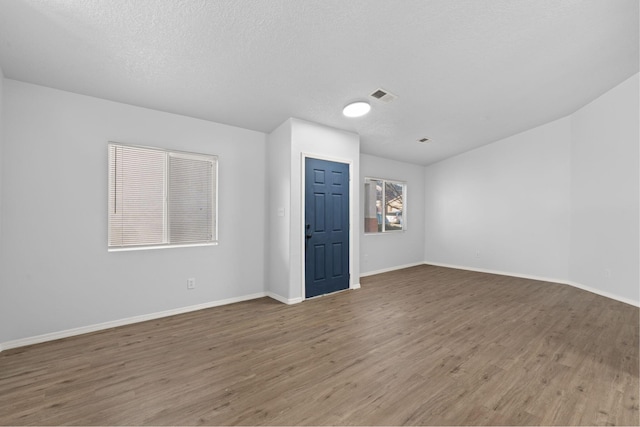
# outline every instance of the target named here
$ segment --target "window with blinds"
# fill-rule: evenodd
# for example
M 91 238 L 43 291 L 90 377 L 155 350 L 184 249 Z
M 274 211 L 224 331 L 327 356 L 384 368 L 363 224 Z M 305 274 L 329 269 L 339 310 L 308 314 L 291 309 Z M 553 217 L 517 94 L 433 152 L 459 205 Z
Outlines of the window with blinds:
M 171 151 L 161 149 L 108 143 L 109 176 L 108 193 L 108 246 L 110 250 L 205 244 L 216 243 L 217 183 L 217 156 Z

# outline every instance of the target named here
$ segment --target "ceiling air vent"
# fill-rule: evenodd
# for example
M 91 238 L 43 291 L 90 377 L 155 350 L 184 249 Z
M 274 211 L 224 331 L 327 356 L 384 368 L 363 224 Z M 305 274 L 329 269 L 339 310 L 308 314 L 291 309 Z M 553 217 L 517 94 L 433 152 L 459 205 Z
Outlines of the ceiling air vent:
M 396 99 L 398 97 L 397 96 L 381 88 L 378 88 L 377 90 L 370 94 L 371 97 L 387 103 L 392 101 Z
M 425 144 L 431 141 L 428 138 L 424 137 L 425 138 L 421 138 L 416 141 L 419 143 Z

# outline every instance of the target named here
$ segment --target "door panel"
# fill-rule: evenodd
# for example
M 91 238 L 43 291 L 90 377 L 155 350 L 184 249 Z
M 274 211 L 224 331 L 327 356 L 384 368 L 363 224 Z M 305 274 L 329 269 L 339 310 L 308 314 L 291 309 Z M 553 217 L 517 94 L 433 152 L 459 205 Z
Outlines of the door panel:
M 306 235 L 305 256 L 305 294 L 307 298 L 349 288 L 349 166 L 346 164 L 310 158 L 305 158 L 305 231 Z
M 315 244 L 313 250 L 313 267 L 314 275 L 313 277 L 314 281 L 320 281 L 325 279 L 325 271 L 324 267 L 325 263 L 325 245 Z
M 326 209 L 325 198 L 326 200 L 326 194 L 314 194 L 314 207 L 313 205 L 314 213 L 314 217 L 315 221 L 311 229 L 316 233 L 325 232 L 325 217 L 324 213 Z
M 343 274 L 343 267 L 342 263 L 343 251 L 343 246 L 341 242 L 333 243 L 332 248 L 332 252 L 333 258 L 332 262 L 333 266 L 333 273 L 332 277 L 338 277 Z

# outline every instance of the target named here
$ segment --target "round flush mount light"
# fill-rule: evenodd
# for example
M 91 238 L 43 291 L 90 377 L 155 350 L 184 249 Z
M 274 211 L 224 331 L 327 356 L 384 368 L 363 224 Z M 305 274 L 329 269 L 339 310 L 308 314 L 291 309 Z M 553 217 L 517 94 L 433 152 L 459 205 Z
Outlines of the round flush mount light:
M 358 101 L 349 104 L 344 107 L 343 111 L 343 115 L 347 117 L 360 117 L 366 115 L 370 111 L 371 107 L 369 103 L 364 101 Z

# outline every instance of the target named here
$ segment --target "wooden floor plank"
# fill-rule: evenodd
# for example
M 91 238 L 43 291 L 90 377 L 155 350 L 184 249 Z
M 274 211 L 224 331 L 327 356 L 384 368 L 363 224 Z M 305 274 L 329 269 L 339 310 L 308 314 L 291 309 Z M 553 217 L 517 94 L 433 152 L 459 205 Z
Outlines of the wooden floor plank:
M 7 351 L 0 353 L 0 425 L 639 425 L 639 308 L 564 285 L 432 266 L 420 266 L 363 278 L 361 290 L 338 293 L 289 307 L 266 298 L 224 306 Z

